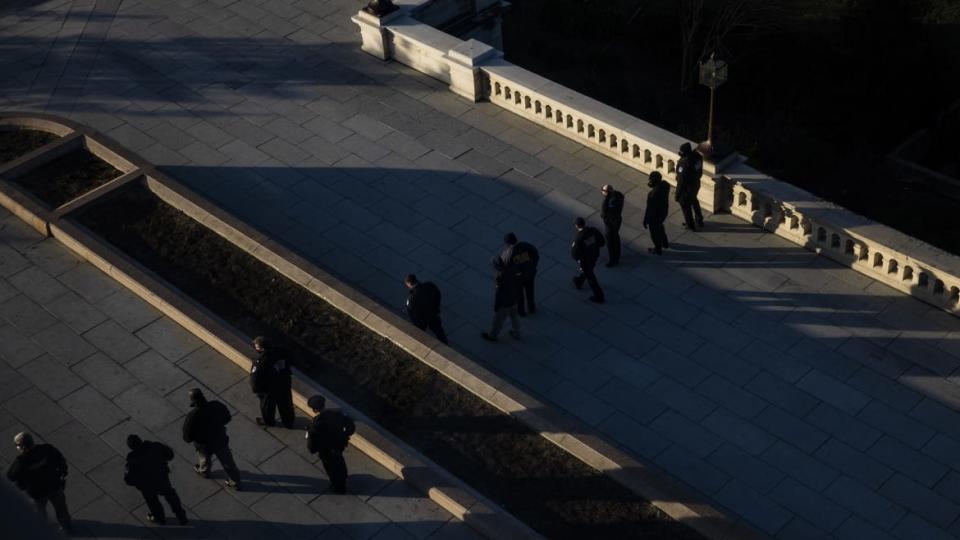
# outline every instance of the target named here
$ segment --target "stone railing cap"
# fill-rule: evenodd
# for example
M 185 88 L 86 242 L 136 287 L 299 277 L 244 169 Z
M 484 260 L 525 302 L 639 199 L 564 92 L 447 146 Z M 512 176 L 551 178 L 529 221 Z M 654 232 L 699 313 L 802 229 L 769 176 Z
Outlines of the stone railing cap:
M 486 44 L 475 39 L 470 39 L 454 47 L 448 51 L 448 57 L 462 64 L 470 66 L 476 66 L 488 59 L 502 54 L 500 51 Z

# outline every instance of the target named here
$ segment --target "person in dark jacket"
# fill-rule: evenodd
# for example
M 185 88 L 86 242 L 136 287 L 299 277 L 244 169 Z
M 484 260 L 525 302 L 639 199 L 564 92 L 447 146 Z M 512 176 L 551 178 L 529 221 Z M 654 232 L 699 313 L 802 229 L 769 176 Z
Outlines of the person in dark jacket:
M 679 204 L 685 220 L 684 226 L 690 230 L 696 230 L 694 223 L 701 228 L 705 225 L 701 209 L 698 199 L 698 193 L 700 189 L 703 170 L 703 160 L 701 155 L 696 151 L 692 149 L 690 143 L 683 143 L 679 150 L 680 159 L 678 160 L 676 172 L 677 186 L 675 194 L 675 199 Z
M 519 294 L 517 308 L 519 316 L 526 316 L 527 310 L 532 315 L 535 311 L 535 281 L 539 259 L 539 252 L 533 245 L 527 242 L 519 242 L 515 234 L 511 232 L 504 235 L 504 246 L 499 254 L 493 259 L 494 270 L 511 272 L 516 278 L 519 286 Z
M 147 515 L 148 521 L 162 525 L 166 522 L 164 509 L 159 500 L 159 496 L 164 496 L 181 525 L 186 525 L 188 520 L 180 499 L 169 479 L 170 470 L 168 464 L 174 457 L 174 452 L 170 447 L 160 442 L 144 441 L 137 435 L 131 433 L 127 438 L 127 445 L 130 451 L 127 455 L 124 478 L 125 482 L 139 490 L 143 496 L 149 511 Z
M 649 252 L 661 255 L 663 249 L 668 248 L 669 244 L 663 224 L 668 214 L 669 194 L 670 187 L 662 178 L 660 172 L 654 171 L 649 175 L 648 186 L 651 188 L 647 196 L 647 202 L 643 222 L 644 228 L 649 230 L 654 247 L 648 248 Z
M 308 452 L 318 454 L 330 481 L 333 490 L 341 494 L 346 493 L 346 482 L 348 473 L 343 454 L 349 443 L 349 438 L 355 431 L 355 425 L 352 419 L 338 411 L 325 410 L 325 398 L 320 395 L 315 395 L 308 399 L 308 405 L 316 414 L 309 424 L 306 434 Z
M 604 236 L 595 228 L 586 226 L 584 218 L 577 218 L 575 222 L 576 234 L 572 243 L 571 250 L 571 257 L 578 262 L 579 274 L 572 279 L 576 289 L 581 289 L 584 281 L 588 282 L 592 291 L 591 301 L 595 303 L 601 303 L 605 302 L 605 297 L 594 272 L 595 266 L 600 254 L 600 250 L 605 244 Z
M 406 306 L 407 312 L 413 324 L 422 330 L 431 329 L 440 343 L 449 344 L 443 327 L 440 312 L 442 295 L 438 287 L 432 282 L 420 283 L 417 277 L 413 274 L 408 274 L 405 279 L 405 284 L 409 291 Z
M 71 519 L 67 506 L 64 490 L 68 467 L 63 455 L 54 447 L 48 444 L 36 444 L 31 434 L 27 432 L 20 432 L 13 438 L 18 454 L 7 471 L 7 478 L 33 499 L 41 515 L 45 516 L 48 502 L 53 506 L 57 520 L 63 532 L 68 534 L 72 532 Z
M 193 443 L 198 455 L 198 463 L 194 468 L 195 472 L 204 478 L 208 478 L 214 456 L 219 459 L 228 477 L 224 485 L 237 490 L 242 490 L 239 471 L 229 446 L 229 438 L 226 432 L 226 424 L 232 419 L 229 410 L 220 401 L 207 401 L 201 390 L 195 388 L 190 390 L 189 395 L 191 410 L 186 416 L 182 428 L 182 437 L 185 442 Z
M 516 339 L 521 339 L 520 326 L 517 306 L 520 295 L 520 285 L 515 274 L 506 270 L 497 273 L 495 279 L 495 292 L 494 315 L 490 332 L 481 332 L 481 337 L 488 341 L 496 341 L 505 321 L 509 316 L 511 323 L 510 335 Z
M 622 213 L 624 202 L 624 197 L 622 193 L 616 191 L 610 184 L 602 186 L 601 191 L 604 196 L 601 209 L 601 219 L 604 225 L 604 235 L 607 243 L 609 258 L 606 267 L 611 267 L 615 266 L 619 263 L 621 252 L 621 246 L 619 232 L 622 222 Z
M 257 424 L 263 426 L 274 426 L 277 409 L 283 425 L 288 429 L 292 429 L 295 419 L 295 414 L 292 397 L 292 379 L 291 362 L 288 352 L 281 347 L 275 345 L 264 336 L 257 336 L 252 343 L 257 354 L 252 366 L 250 375 L 251 389 L 259 397 L 261 416 L 256 418 Z

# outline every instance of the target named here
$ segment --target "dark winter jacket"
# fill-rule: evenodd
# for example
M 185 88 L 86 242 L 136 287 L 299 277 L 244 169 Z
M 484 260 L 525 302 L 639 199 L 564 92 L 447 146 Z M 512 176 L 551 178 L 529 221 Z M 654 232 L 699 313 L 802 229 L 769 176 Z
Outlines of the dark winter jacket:
M 196 406 L 186 415 L 182 430 L 183 441 L 193 443 L 198 450 L 215 451 L 227 445 L 229 440 L 226 431 L 226 424 L 230 422 L 231 416 L 225 405 L 218 401 L 207 401 Z
M 603 200 L 601 211 L 601 218 L 604 224 L 610 226 L 619 226 L 622 222 L 622 212 L 624 204 L 624 197 L 622 193 L 616 191 L 611 188 Z
M 427 325 L 432 320 L 439 315 L 442 296 L 438 287 L 433 282 L 424 282 L 416 285 L 409 290 L 408 297 L 406 304 L 408 314 L 414 325 L 422 327 Z
M 8 470 L 7 478 L 34 498 L 40 498 L 63 489 L 64 479 L 68 472 L 67 464 L 62 454 L 55 448 L 48 444 L 37 444 L 31 449 L 24 453 L 17 456 Z
M 292 385 L 292 366 L 289 352 L 284 347 L 270 346 L 263 351 L 259 353 L 253 364 L 251 371 L 251 389 L 258 394 L 288 392 Z
M 141 489 L 148 489 L 162 486 L 167 482 L 170 471 L 168 464 L 174 457 L 174 452 L 170 447 L 159 442 L 149 441 L 143 441 L 137 448 L 129 452 L 126 457 L 126 467 L 124 479 L 127 484 Z
M 607 245 L 603 236 L 595 227 L 586 227 L 576 233 L 571 249 L 571 255 L 573 259 L 579 261 L 583 260 L 590 261 L 594 261 L 598 259 L 600 254 L 600 248 Z
M 308 451 L 312 453 L 342 453 L 348 445 L 350 436 L 355 432 L 355 424 L 351 418 L 338 411 L 324 410 L 312 419 L 306 434 Z
M 675 199 L 679 201 L 696 198 L 701 186 L 701 178 L 703 170 L 703 162 L 702 158 L 698 152 L 691 151 L 679 159 L 676 172 L 677 184 Z
M 657 185 L 650 189 L 647 196 L 647 203 L 643 223 L 646 226 L 657 223 L 662 223 L 666 218 L 668 214 L 669 194 L 670 186 L 664 181 L 660 181 Z

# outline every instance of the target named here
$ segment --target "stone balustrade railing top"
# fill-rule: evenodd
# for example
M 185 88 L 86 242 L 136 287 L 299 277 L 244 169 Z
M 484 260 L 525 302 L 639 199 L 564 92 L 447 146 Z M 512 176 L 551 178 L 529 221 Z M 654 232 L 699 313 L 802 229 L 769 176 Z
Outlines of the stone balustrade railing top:
M 417 11 L 434 0 L 396 0 L 398 10 L 381 18 L 362 11 L 352 18 L 360 28 L 363 50 L 385 60 L 393 59 L 449 84 L 451 91 L 473 101 L 486 100 L 642 172 L 659 171 L 667 181 L 674 184 L 679 145 L 689 140 L 583 95 L 505 60 L 501 52 L 476 40 L 461 40 L 416 19 Z M 734 153 L 718 163 L 705 162 L 700 202 L 707 211 L 728 212 L 852 268 L 872 278 L 954 314 L 960 315 L 960 258 L 821 199 L 808 192 L 759 172 L 744 163 L 745 158 Z

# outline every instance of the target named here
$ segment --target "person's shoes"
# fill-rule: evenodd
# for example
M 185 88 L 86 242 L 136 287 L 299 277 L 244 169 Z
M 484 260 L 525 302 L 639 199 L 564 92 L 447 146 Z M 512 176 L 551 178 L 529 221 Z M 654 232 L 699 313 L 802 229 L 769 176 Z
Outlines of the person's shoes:
M 65 526 L 61 526 L 59 527 L 59 531 L 65 536 L 71 536 L 74 534 L 74 530 L 72 526 L 71 525 L 67 525 Z
M 696 225 L 702 229 L 704 226 L 704 221 L 702 220 L 697 220 L 696 223 Z
M 509 335 L 515 339 L 520 340 L 522 339 L 521 333 L 515 330 L 509 330 Z
M 604 265 L 608 268 L 611 268 L 617 266 L 618 263 L 616 262 L 608 262 Z
M 593 296 L 589 297 L 590 302 L 601 304 L 605 302 L 605 299 L 602 297 Z
M 493 336 L 486 332 L 481 332 L 481 336 L 484 340 L 493 342 L 497 341 L 497 338 Z
M 267 427 L 268 425 L 264 420 L 262 417 L 256 417 L 255 420 L 257 425 L 263 427 Z
M 146 517 L 149 522 L 160 525 L 165 525 L 165 518 L 161 516 L 162 517 L 158 517 L 151 513 L 148 513 Z
M 206 479 L 210 479 L 209 471 L 205 471 L 200 469 L 199 465 L 195 465 L 193 468 L 196 474 Z
M 225 486 L 229 488 L 233 489 L 237 491 L 242 491 L 242 485 L 239 483 L 232 480 L 226 480 L 224 483 Z
M 647 248 L 647 251 L 652 254 L 662 255 L 662 251 L 655 248 Z
M 345 485 L 341 485 L 343 486 L 332 486 L 332 489 L 335 493 L 340 494 L 346 494 L 347 490 Z
M 177 517 L 179 525 L 183 526 L 188 525 L 189 521 L 185 513 L 181 514 L 180 513 Z
M 294 427 L 294 423 L 288 423 L 290 424 L 285 423 L 283 425 L 285 429 L 293 429 Z
M 578 290 L 582 289 L 583 283 L 583 282 L 578 280 L 577 278 L 573 278 L 573 283 L 576 289 Z

